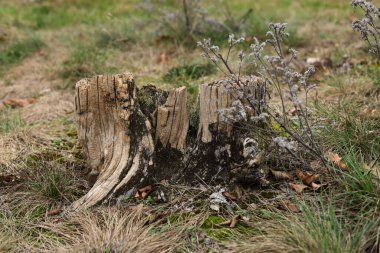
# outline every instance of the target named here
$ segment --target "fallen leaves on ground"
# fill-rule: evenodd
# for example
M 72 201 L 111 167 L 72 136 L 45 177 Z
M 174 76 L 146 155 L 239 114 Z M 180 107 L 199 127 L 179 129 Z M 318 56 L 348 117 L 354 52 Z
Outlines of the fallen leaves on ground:
M 249 218 L 239 215 L 236 215 L 234 216 L 230 219 L 226 221 L 219 224 L 219 225 L 224 226 L 228 226 L 231 228 L 237 227 L 236 226 L 240 219 L 241 220 L 245 222 L 248 222 L 249 220 Z
M 295 192 L 299 194 L 303 192 L 302 191 L 306 188 L 308 187 L 305 185 L 298 184 L 294 183 L 290 183 L 288 184 L 290 188 L 294 190 Z
M 380 167 L 375 167 L 371 169 L 371 173 L 376 179 L 380 180 Z
M 236 195 L 237 199 L 241 199 L 243 195 L 243 193 L 242 189 L 238 186 L 236 184 L 234 191 Z
M 5 99 L 4 101 L 3 99 L 3 104 L 12 108 L 13 109 L 21 107 L 24 107 L 35 102 L 35 99 Z
M 144 199 L 153 191 L 155 187 L 153 185 L 150 185 L 146 186 L 142 188 L 138 189 L 135 195 L 135 199 L 136 198 L 141 200 Z
M 56 210 L 52 210 L 51 213 L 50 211 L 48 215 L 50 216 L 54 216 L 58 215 L 63 211 L 60 209 L 54 209 Z
M 214 211 L 219 212 L 220 211 L 220 207 L 219 204 L 210 204 L 210 209 Z
M 272 174 L 277 181 L 284 180 L 290 180 L 294 178 L 289 174 L 289 173 L 281 171 L 271 170 L 270 170 Z
M 290 201 L 285 199 L 285 200 L 282 201 L 283 206 L 288 210 L 295 213 L 301 212 L 300 211 L 296 204 L 295 204 Z
M 262 151 L 258 153 L 254 159 L 249 161 L 248 164 L 249 167 L 257 167 L 263 163 L 265 157 L 265 153 L 266 152 Z
M 162 53 L 158 56 L 157 61 L 157 63 L 160 65 L 165 65 L 167 63 L 168 59 L 168 55 L 166 53 Z
M 236 201 L 237 199 L 237 197 L 230 193 L 226 191 L 225 191 L 221 194 L 223 194 L 225 198 L 229 200 Z
M 310 187 L 314 189 L 312 190 L 316 190 L 320 188 L 320 185 L 313 182 L 319 178 L 320 174 L 314 174 L 310 172 L 302 172 L 301 170 L 297 170 L 296 173 L 297 177 L 300 178 L 305 185 Z
M 294 107 L 293 107 L 291 108 L 287 111 L 287 114 L 290 116 L 295 116 L 297 112 L 297 109 Z
M 329 158 L 334 164 L 336 166 L 343 171 L 347 171 L 348 169 L 347 165 L 342 161 L 342 159 L 337 153 L 329 152 L 328 155 Z

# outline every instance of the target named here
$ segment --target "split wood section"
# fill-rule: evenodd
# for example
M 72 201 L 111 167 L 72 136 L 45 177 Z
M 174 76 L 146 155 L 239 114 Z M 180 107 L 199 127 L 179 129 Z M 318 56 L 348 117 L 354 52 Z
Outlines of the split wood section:
M 187 134 L 189 127 L 189 118 L 187 108 L 187 98 L 186 87 L 181 87 L 170 93 L 164 106 L 158 106 L 156 137 L 165 148 L 169 146 L 174 149 L 184 152 L 186 147 L 186 140 Z

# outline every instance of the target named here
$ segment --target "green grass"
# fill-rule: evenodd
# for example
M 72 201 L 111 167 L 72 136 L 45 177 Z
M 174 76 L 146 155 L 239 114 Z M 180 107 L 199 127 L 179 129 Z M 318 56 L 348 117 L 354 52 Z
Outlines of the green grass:
M 25 122 L 21 119 L 20 113 L 11 109 L 2 109 L 4 110 L 0 110 L 0 134 L 9 133 L 25 126 Z
M 376 63 L 372 63 L 372 64 L 367 65 L 363 65 L 357 64 L 359 65 L 355 66 L 355 70 L 361 75 L 368 76 L 375 86 L 380 86 L 380 64 Z
M 104 28 L 97 34 L 96 45 L 99 48 L 113 48 L 121 50 L 129 50 L 131 45 L 136 42 L 137 38 L 137 35 L 133 33 L 132 28 L 129 24 L 123 24 L 118 27 L 112 26 L 108 28 Z
M 39 195 L 47 200 L 54 201 L 66 201 L 70 202 L 79 197 L 82 192 L 77 182 L 81 181 L 72 173 L 68 170 L 51 169 L 37 172 L 37 174 L 30 178 L 28 184 L 28 189 L 33 192 L 34 192 L 36 196 Z
M 343 195 L 347 196 L 345 200 L 348 207 L 352 209 L 355 208 L 363 210 L 379 212 L 380 205 L 379 201 L 380 195 L 380 179 L 371 173 L 371 162 L 374 161 L 379 154 L 375 150 L 368 162 L 362 154 L 352 149 L 343 156 L 343 158 L 348 167 L 348 172 L 343 173 L 339 171 L 337 172 L 340 185 L 343 189 Z M 379 162 L 373 166 L 372 170 L 376 170 L 379 165 Z
M 31 35 L 23 39 L 16 41 L 11 44 L 6 48 L 0 51 L 0 72 L 3 72 L 11 66 L 21 62 L 23 60 L 39 50 L 44 46 L 44 44 L 41 39 L 33 35 Z
M 224 240 L 224 245 L 234 245 L 230 248 L 237 252 L 284 252 L 341 253 L 372 252 L 377 252 L 375 248 L 379 246 L 380 232 L 379 227 L 380 223 L 379 210 L 375 208 L 371 210 L 361 209 L 354 212 L 350 209 L 349 204 L 346 205 L 340 196 L 336 197 L 335 193 L 326 191 L 312 197 L 304 195 L 293 198 L 292 202 L 296 203 L 301 212 L 295 214 L 284 212 L 272 206 L 257 210 L 253 219 L 255 223 L 253 226 L 259 231 L 247 238 L 239 237 L 229 242 Z
M 24 29 L 55 29 L 80 24 L 86 24 L 91 25 L 99 23 L 103 23 L 107 21 L 110 14 L 117 17 L 121 17 L 126 15 L 136 1 L 130 1 L 123 5 L 119 2 L 114 0 L 110 1 L 100 0 L 96 1 L 82 0 L 68 0 L 70 1 L 54 2 L 45 1 L 41 3 L 31 3 L 27 5 L 9 4 L 4 4 L 0 9 L 0 21 L 4 24 L 17 27 Z
M 200 227 L 200 229 L 210 237 L 218 241 L 230 241 L 238 238 L 250 237 L 256 234 L 258 230 L 254 228 L 256 227 L 249 226 L 240 222 L 233 228 L 228 227 L 230 226 L 220 226 L 221 223 L 225 222 L 225 219 L 218 215 L 209 215 L 204 221 Z
M 335 106 L 319 104 L 317 108 L 319 113 L 318 117 L 325 119 L 328 123 L 323 125 L 317 132 L 318 135 L 326 147 L 335 149 L 341 152 L 346 152 L 352 149 L 356 152 L 359 152 L 367 157 L 374 153 L 376 150 L 380 150 L 380 118 L 363 118 L 360 114 L 363 109 L 360 105 L 356 104 L 355 101 L 348 101 L 339 106 Z
M 164 75 L 163 79 L 165 82 L 174 83 L 181 83 L 182 86 L 184 83 L 188 83 L 194 80 L 197 80 L 204 76 L 207 76 L 216 73 L 216 69 L 214 65 L 210 63 L 206 63 L 208 64 L 197 64 L 185 65 L 177 67 L 175 67 L 171 69 Z
M 325 253 L 336 252 L 362 252 L 366 249 L 365 246 L 367 242 L 372 240 L 379 236 L 378 234 L 372 234 L 372 230 L 376 228 L 380 224 L 378 219 L 373 221 L 363 216 L 353 219 L 347 214 L 341 210 L 334 202 L 334 196 L 328 196 L 329 201 L 326 205 L 321 201 L 315 200 L 301 205 L 302 217 L 295 217 L 285 220 L 284 228 L 287 232 L 286 240 L 289 244 L 303 252 L 321 252 Z
M 98 74 L 108 74 L 117 72 L 117 68 L 113 66 L 108 65 L 107 61 L 110 57 L 112 53 L 108 51 L 97 48 L 95 45 L 92 44 L 88 45 L 81 45 L 74 48 L 70 54 L 68 59 L 64 62 L 62 67 L 59 71 L 59 76 L 64 80 L 65 84 L 61 88 L 73 87 L 73 84 L 83 78 L 88 78 Z

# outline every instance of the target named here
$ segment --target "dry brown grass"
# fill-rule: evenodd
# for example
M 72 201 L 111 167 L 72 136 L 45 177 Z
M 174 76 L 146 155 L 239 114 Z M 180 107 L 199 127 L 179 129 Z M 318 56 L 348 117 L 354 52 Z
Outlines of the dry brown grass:
M 8 226 L 2 221 L 3 228 L 0 231 L 5 230 L 4 236 L 0 232 L 0 240 L 5 241 L 11 235 L 19 240 L 17 244 L 12 244 L 17 251 L 40 252 L 97 252 L 101 253 L 108 252 L 172 252 L 180 249 L 185 250 L 188 242 L 188 228 L 198 226 L 204 218 L 203 214 L 192 216 L 184 219 L 174 224 L 167 223 L 166 220 L 160 220 L 156 222 L 150 223 L 151 217 L 149 213 L 149 209 L 143 205 L 138 205 L 130 208 L 116 207 L 99 207 L 91 210 L 87 210 L 79 213 L 71 214 L 57 222 L 50 218 L 44 220 L 31 222 L 22 221 L 26 223 L 19 226 L 15 226 L 15 221 L 8 217 Z
M 194 225 L 192 221 L 182 224 L 170 226 L 163 231 L 159 231 L 157 224 L 148 225 L 149 219 L 146 212 L 147 210 L 143 205 L 139 205 L 132 209 L 125 209 L 112 207 L 108 208 L 103 208 L 74 215 L 68 219 L 78 225 L 78 235 L 74 241 L 70 244 L 61 247 L 51 252 L 145 252 L 172 252 L 183 244 L 183 239 L 187 226 Z
M 0 252 L 10 252 L 14 249 L 15 245 L 15 242 L 13 238 L 12 240 L 12 237 L 4 233 L 0 232 Z

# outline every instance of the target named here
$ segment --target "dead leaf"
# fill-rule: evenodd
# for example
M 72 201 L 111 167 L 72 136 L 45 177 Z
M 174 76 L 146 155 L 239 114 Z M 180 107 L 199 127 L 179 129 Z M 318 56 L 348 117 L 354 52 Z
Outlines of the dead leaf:
M 218 212 L 220 211 L 220 207 L 219 204 L 210 204 L 210 209 L 215 211 Z
M 380 180 L 380 167 L 375 167 L 371 169 L 371 174 L 376 177 L 376 178 Z
M 297 177 L 301 179 L 304 184 L 311 187 L 312 183 L 314 183 L 315 180 L 319 178 L 320 175 L 319 174 L 315 174 L 308 172 L 302 172 L 301 170 L 297 170 L 296 173 Z
M 237 199 L 241 199 L 241 198 L 243 194 L 242 190 L 239 186 L 235 186 L 234 193 L 235 191 Z
M 297 207 L 298 206 L 288 200 L 285 200 L 282 202 L 284 207 L 288 210 L 292 212 L 296 213 L 300 212 L 299 208 Z
M 237 215 L 235 216 L 230 219 L 219 224 L 221 226 L 227 226 L 227 225 L 231 228 L 237 227 L 236 226 L 237 224 L 240 219 L 242 218 L 241 215 Z M 247 219 L 246 216 L 245 219 Z M 244 218 L 243 220 L 245 221 Z M 249 222 L 249 219 L 248 220 Z
M 255 158 L 253 162 L 254 164 L 254 165 L 258 166 L 258 165 L 262 164 L 263 160 L 264 162 L 264 157 L 265 153 L 266 152 L 262 151 L 258 153 Z
M 146 186 L 142 188 L 138 189 L 135 195 L 135 198 L 140 199 L 144 199 L 154 190 L 154 186 L 153 185 L 149 185 L 147 186 Z
M 355 21 L 355 20 L 359 20 L 358 19 L 355 15 L 350 15 L 349 14 L 348 19 L 351 23 Z
M 160 65 L 165 65 L 168 59 L 167 55 L 166 53 L 162 53 L 158 56 L 157 61 L 157 63 Z
M 205 185 L 201 184 L 199 187 L 200 190 L 204 192 L 207 192 L 209 190 Z
M 303 190 L 307 187 L 306 185 L 302 185 L 293 183 L 290 183 L 288 184 L 290 188 L 294 190 L 295 192 L 299 194 L 302 193 Z
M 290 116 L 295 116 L 297 111 L 298 110 L 294 107 L 293 107 L 291 108 L 287 111 L 287 114 Z
M 230 228 L 234 228 L 238 222 L 241 216 L 239 215 L 235 216 L 234 216 L 231 221 Z
M 248 163 L 248 167 L 257 167 L 263 163 L 265 157 L 265 153 L 266 152 L 262 151 L 258 153 L 254 159 L 249 161 Z
M 311 182 L 311 187 L 313 190 L 317 190 L 322 186 L 319 184 L 317 184 L 313 182 L 312 184 Z
M 34 102 L 36 100 L 32 99 L 5 99 L 4 101 L 3 99 L 3 104 L 12 108 L 24 107 Z
M 228 219 L 230 220 L 227 220 L 217 225 L 223 226 L 226 226 L 231 224 L 232 220 L 233 219 Z
M 367 164 L 363 164 L 363 165 L 367 171 L 373 175 L 376 179 L 380 180 L 380 166 L 376 166 L 376 161 L 371 162 L 368 166 Z
M 52 216 L 58 215 L 63 211 L 60 209 L 56 209 L 54 210 L 53 210 L 47 215 Z
M 245 222 L 249 222 L 250 220 L 251 219 L 245 216 L 242 216 L 241 219 Z
M 229 200 L 231 200 L 236 201 L 237 199 L 237 197 L 236 197 L 230 193 L 226 191 L 225 191 L 222 193 L 224 196 L 225 197 Z
M 334 164 L 336 166 L 343 171 L 348 171 L 348 169 L 347 165 L 343 162 L 341 157 L 337 154 L 332 152 L 329 152 L 328 155 L 329 158 Z
M 281 171 L 271 170 L 270 170 L 272 174 L 275 178 L 277 181 L 284 180 L 291 180 L 293 178 L 289 173 Z

